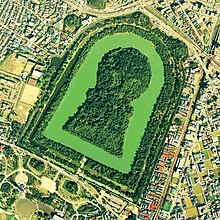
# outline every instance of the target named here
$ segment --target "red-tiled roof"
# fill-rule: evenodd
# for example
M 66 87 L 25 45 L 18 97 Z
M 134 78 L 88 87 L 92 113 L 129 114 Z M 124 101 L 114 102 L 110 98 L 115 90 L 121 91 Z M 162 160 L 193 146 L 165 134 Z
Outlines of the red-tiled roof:
M 152 203 L 152 205 L 151 203 L 149 209 L 152 210 L 159 208 L 158 207 L 158 205 L 156 205 Z

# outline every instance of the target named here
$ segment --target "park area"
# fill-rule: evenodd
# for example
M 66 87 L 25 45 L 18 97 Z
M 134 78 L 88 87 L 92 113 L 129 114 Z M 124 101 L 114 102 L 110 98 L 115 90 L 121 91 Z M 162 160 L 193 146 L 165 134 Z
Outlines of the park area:
M 19 217 L 23 219 L 29 219 L 33 213 L 37 210 L 37 207 L 35 203 L 34 205 L 34 203 L 27 199 L 19 199 L 16 203 L 16 215 L 17 213 Z

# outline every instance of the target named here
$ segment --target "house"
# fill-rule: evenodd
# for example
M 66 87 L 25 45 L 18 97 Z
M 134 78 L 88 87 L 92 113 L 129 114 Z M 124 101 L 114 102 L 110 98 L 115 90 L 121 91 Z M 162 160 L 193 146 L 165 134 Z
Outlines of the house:
M 38 70 L 35 68 L 32 74 L 32 77 L 35 79 L 39 79 L 41 77 L 42 73 L 42 71 Z
M 64 220 L 64 218 L 59 216 L 55 214 L 52 219 L 53 220 Z
M 35 86 L 37 82 L 37 80 L 33 78 L 29 78 L 27 83 L 30 85 Z

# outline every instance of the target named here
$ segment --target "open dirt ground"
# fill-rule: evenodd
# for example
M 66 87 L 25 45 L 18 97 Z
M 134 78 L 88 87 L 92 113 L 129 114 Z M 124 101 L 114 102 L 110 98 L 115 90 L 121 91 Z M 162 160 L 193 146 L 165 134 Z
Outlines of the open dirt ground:
M 13 116 L 13 119 L 23 124 L 24 124 L 27 119 L 30 109 L 32 108 L 37 100 L 37 98 L 40 92 L 40 89 L 31 85 L 26 84 L 24 87 L 22 92 L 21 93 L 20 98 L 14 110 L 14 112 L 17 114 Z
M 201 77 L 202 77 L 201 73 L 197 72 L 195 73 L 194 82 L 195 86 L 198 86 L 200 82 Z
M 37 98 L 40 92 L 40 89 L 34 86 L 26 84 L 23 91 L 21 95 L 20 102 L 22 102 L 30 105 L 33 106 L 37 100 Z
M 22 75 L 22 71 L 24 70 L 25 62 L 21 62 L 23 61 L 15 58 L 16 57 L 16 53 L 14 53 L 12 54 L 5 59 L 1 65 L 0 63 L 0 70 L 11 73 L 15 75 L 20 76 Z
M 27 199 L 19 199 L 16 203 L 16 213 L 20 216 L 24 217 L 22 218 L 29 217 L 30 217 L 37 208 L 37 207 L 34 203 Z
M 52 180 L 44 176 L 43 176 L 41 180 L 42 184 L 41 182 L 41 187 L 47 190 L 52 193 L 54 193 L 56 190 L 56 182 L 55 182 Z

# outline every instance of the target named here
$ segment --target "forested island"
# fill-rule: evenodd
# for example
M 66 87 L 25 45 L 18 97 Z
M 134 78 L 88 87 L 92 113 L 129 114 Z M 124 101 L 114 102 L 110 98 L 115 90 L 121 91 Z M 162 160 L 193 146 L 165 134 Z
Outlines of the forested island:
M 126 131 L 128 127 L 129 120 L 133 113 L 133 107 L 131 106 L 131 102 L 139 98 L 142 93 L 147 89 L 150 79 L 150 65 L 146 56 L 144 55 L 138 50 L 134 48 L 117 48 L 110 51 L 104 55 L 101 61 L 98 65 L 97 78 L 97 82 L 95 88 L 88 90 L 86 94 L 86 100 L 78 109 L 74 116 L 70 117 L 62 129 L 64 129 L 86 141 L 95 145 L 116 156 L 121 157 L 123 153 L 123 145 Z

